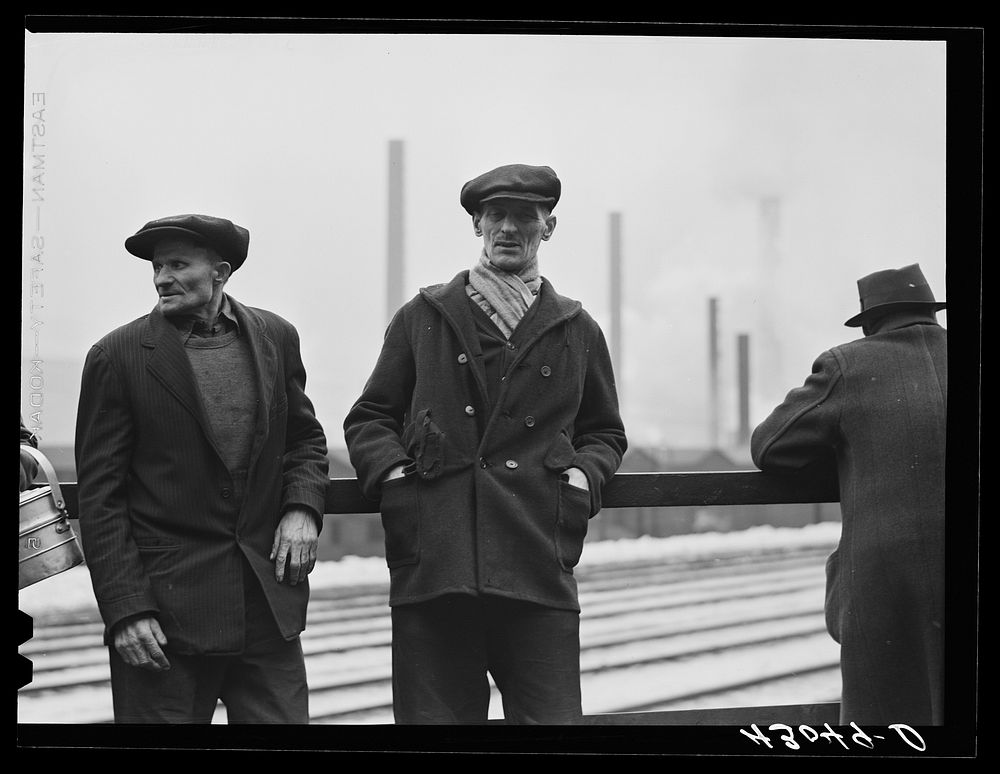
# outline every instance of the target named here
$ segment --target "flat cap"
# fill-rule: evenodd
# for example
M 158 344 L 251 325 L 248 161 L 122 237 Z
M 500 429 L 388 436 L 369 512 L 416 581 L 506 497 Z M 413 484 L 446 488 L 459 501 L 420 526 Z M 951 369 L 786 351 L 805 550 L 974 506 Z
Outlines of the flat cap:
M 554 208 L 559 199 L 561 191 L 561 183 L 553 170 L 547 166 L 532 166 L 520 164 L 514 164 L 499 167 L 483 174 L 466 183 L 461 190 L 460 203 L 470 214 L 474 214 L 481 203 L 494 199 L 502 198 L 517 199 L 547 204 L 550 209 Z
M 157 219 L 147 223 L 134 234 L 125 240 L 125 247 L 131 254 L 146 260 L 152 260 L 156 243 L 166 237 L 186 237 L 212 248 L 225 260 L 230 263 L 233 271 L 239 268 L 247 257 L 249 241 L 249 231 L 223 218 L 197 214 L 184 214 Z

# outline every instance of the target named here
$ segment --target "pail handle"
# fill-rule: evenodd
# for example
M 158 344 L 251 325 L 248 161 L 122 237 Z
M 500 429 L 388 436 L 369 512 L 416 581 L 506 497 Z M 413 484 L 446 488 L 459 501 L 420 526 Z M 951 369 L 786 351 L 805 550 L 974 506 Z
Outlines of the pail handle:
M 27 444 L 20 444 L 21 450 L 29 453 L 37 462 L 44 472 L 54 498 L 56 507 L 62 511 L 65 505 L 59 485 L 57 475 L 52 465 L 46 456 L 37 449 Z

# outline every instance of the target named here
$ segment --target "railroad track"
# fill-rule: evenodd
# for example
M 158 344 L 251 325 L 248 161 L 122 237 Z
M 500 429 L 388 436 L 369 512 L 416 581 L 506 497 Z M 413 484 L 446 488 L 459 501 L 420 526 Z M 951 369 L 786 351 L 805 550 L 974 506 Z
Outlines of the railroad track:
M 838 701 L 839 693 L 838 647 L 826 633 L 822 611 L 825 549 L 754 556 L 723 557 L 693 562 L 637 562 L 589 567 L 578 572 L 581 602 L 581 661 L 584 713 L 589 714 Z M 386 585 L 360 587 L 317 589 L 313 594 L 303 643 L 310 683 L 310 711 L 313 724 L 392 724 L 390 658 L 391 637 Z M 18 692 L 18 723 L 104 723 L 112 721 L 107 655 L 101 641 L 101 624 L 95 608 L 55 620 L 36 620 L 33 638 L 22 645 L 19 652 L 33 662 L 33 681 Z M 503 717 L 495 688 L 490 717 Z M 220 704 L 214 722 L 225 723 L 225 708 Z

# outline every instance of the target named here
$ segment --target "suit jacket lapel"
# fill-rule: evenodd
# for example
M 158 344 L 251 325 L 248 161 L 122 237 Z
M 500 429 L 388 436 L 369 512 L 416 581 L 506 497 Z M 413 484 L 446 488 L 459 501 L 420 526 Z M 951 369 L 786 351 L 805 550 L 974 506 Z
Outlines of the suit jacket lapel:
M 147 370 L 173 395 L 192 416 L 202 429 L 205 436 L 218 455 L 219 453 L 194 376 L 181 336 L 173 324 L 162 315 L 157 307 L 148 316 L 148 325 L 143 337 L 142 345 L 151 351 L 145 365 Z
M 267 331 L 262 319 L 254 312 L 230 296 L 229 303 L 240 327 L 241 335 L 245 336 L 250 349 L 256 374 L 258 399 L 255 432 L 250 456 L 249 469 L 251 476 L 264 441 L 269 433 L 269 411 L 274 392 L 277 375 L 277 354 L 275 342 L 267 335 Z

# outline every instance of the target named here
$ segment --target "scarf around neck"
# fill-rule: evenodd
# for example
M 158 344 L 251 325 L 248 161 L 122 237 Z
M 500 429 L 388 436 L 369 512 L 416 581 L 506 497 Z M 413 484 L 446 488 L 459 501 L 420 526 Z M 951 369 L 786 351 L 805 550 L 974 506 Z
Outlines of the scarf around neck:
M 489 316 L 508 339 L 535 299 L 540 288 L 542 280 L 538 272 L 537 256 L 518 274 L 511 273 L 498 268 L 490 262 L 484 248 L 479 259 L 469 272 L 469 283 L 466 288 L 467 294 Z

